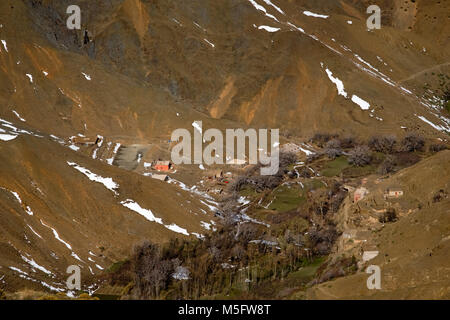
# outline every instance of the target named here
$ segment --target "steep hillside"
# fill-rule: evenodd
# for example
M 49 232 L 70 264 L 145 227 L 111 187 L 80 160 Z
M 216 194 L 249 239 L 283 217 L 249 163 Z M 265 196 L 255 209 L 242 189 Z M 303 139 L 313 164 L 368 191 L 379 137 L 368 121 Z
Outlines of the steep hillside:
M 450 280 L 449 276 L 450 264 L 448 257 L 450 242 L 450 199 L 448 195 L 450 176 L 449 151 L 444 151 L 411 167 L 402 170 L 385 180 L 373 185 L 368 181 L 369 196 L 356 204 L 347 203 L 342 209 L 343 236 L 335 256 L 354 254 L 361 261 L 363 251 L 377 251 L 376 257 L 366 262 L 362 262 L 360 273 L 326 282 L 309 289 L 305 297 L 311 299 L 448 299 L 450 295 Z M 364 272 L 367 265 L 378 265 L 381 271 L 381 290 L 369 290 L 365 284 L 369 275 Z M 379 223 L 376 218 L 384 208 L 395 208 L 399 221 L 383 224 Z M 404 195 L 397 199 L 386 200 L 382 197 L 387 188 L 404 191 Z M 360 221 L 359 226 L 355 226 L 356 220 Z
M 228 118 L 253 126 L 280 126 L 306 136 L 319 128 L 333 128 L 367 134 L 377 128 L 389 131 L 402 132 L 401 126 L 422 130 L 429 134 L 436 130 L 425 121 L 430 121 L 448 131 L 448 120 L 435 118 L 441 114 L 433 108 L 433 103 L 424 99 L 423 82 L 406 80 L 425 70 L 448 73 L 448 25 L 445 13 L 448 3 L 425 4 L 421 1 L 399 5 L 392 1 L 378 1 L 384 17 L 382 30 L 368 31 L 366 27 L 366 4 L 360 1 L 319 2 L 301 1 L 279 1 L 275 3 L 268 1 L 156 1 L 148 3 L 137 0 L 111 1 L 108 5 L 79 1 L 84 6 L 83 29 L 73 33 L 64 28 L 64 10 L 68 5 L 63 1 L 26 1 L 33 14 L 34 29 L 60 48 L 83 54 L 145 84 L 168 93 L 171 97 L 207 114 L 214 118 Z M 330 77 L 342 80 L 346 97 L 339 95 Z M 371 104 L 369 109 L 363 109 L 351 99 L 355 95 Z M 85 29 L 91 35 L 89 44 L 83 43 Z
M 10 291 L 28 287 L 62 290 L 67 264 L 81 263 L 84 277 L 96 275 L 113 263 L 125 258 L 134 244 L 146 238 L 160 244 L 176 237 L 196 239 L 211 230 L 220 194 L 223 190 L 211 190 L 203 183 L 214 174 L 198 166 L 180 166 L 169 172 L 166 182 L 151 179 L 151 162 L 169 159 L 171 131 L 178 128 L 193 130 L 193 121 L 202 120 L 204 128 L 280 128 L 284 143 L 291 138 L 303 143 L 316 132 L 333 132 L 365 138 L 376 133 L 397 134 L 400 138 L 410 131 L 420 133 L 427 138 L 446 140 L 450 131 L 448 103 L 449 58 L 449 2 L 420 0 L 401 3 L 390 0 L 368 1 L 344 0 L 337 1 L 245 0 L 158 0 L 152 1 L 130 0 L 91 1 L 47 0 L 2 0 L 0 4 L 0 196 L 0 285 Z M 382 29 L 369 31 L 366 26 L 366 9 L 373 1 L 382 7 Z M 70 30 L 66 28 L 67 6 L 80 5 L 82 17 L 82 30 Z M 95 146 L 72 142 L 78 140 L 101 141 Z M 85 286 L 95 281 L 94 276 Z

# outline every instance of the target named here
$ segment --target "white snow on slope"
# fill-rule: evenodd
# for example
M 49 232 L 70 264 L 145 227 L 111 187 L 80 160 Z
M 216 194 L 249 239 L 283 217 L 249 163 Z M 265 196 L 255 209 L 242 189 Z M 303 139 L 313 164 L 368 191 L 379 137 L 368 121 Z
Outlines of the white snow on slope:
M 141 215 L 148 220 L 152 222 L 155 222 L 162 225 L 168 229 L 175 232 L 187 235 L 189 236 L 189 234 L 186 229 L 180 227 L 175 224 L 167 225 L 164 224 L 162 219 L 155 216 L 152 211 L 141 207 L 140 205 L 133 200 L 129 199 L 126 200 L 121 202 L 122 205 L 135 212 Z
M 195 21 L 193 22 L 195 26 L 197 26 L 200 30 L 201 28 L 204 32 L 208 31 L 196 22 Z
M 265 3 L 273 7 L 274 8 L 280 13 L 284 15 L 286 14 L 279 8 L 279 7 L 275 5 L 269 0 L 263 0 Z
M 26 75 L 29 79 L 31 84 L 32 82 L 33 84 L 33 76 L 31 74 L 27 74 Z
M 27 225 L 32 232 L 37 236 L 42 239 L 41 235 L 40 235 L 29 225 Z
M 67 164 L 82 173 L 86 176 L 92 181 L 100 183 L 104 185 L 107 189 L 111 191 L 115 194 L 117 195 L 117 191 L 115 189 L 119 188 L 118 184 L 114 182 L 112 178 L 105 178 L 94 173 L 87 169 L 82 167 L 77 164 L 76 163 L 67 161 Z
M 203 198 L 203 200 L 199 200 L 200 202 L 206 206 L 213 212 L 217 212 L 218 210 L 217 206 L 220 205 L 215 201 L 216 200 L 207 193 L 199 190 L 198 189 L 196 185 L 195 187 L 195 185 L 190 188 L 185 184 L 182 182 L 175 179 L 169 177 L 168 182 L 170 184 L 174 184 L 178 186 L 183 190 L 194 194 L 199 196 Z
M 25 134 L 40 138 L 43 138 L 43 136 L 27 130 L 17 128 L 10 123 L 7 123 L 1 119 L 0 118 L 1 125 L 11 131 L 10 134 L 15 135 L 21 134 Z
M 26 120 L 20 116 L 20 114 L 14 110 L 12 110 L 12 111 L 20 121 L 25 122 L 26 122 Z
M 189 234 L 186 229 L 180 227 L 175 224 L 170 224 L 172 225 L 165 225 L 166 228 L 174 232 L 183 234 L 189 236 Z
M 79 256 L 73 252 L 71 254 L 72 258 L 73 256 L 76 260 L 80 260 L 78 261 L 83 262 L 83 260 L 81 260 Z
M 71 245 L 62 239 L 60 237 L 58 233 L 55 229 L 50 226 L 46 224 L 41 220 L 40 219 L 41 224 L 50 229 L 51 229 L 54 235 L 55 239 L 56 239 L 60 242 L 64 244 L 69 250 L 73 250 L 72 249 Z
M 0 140 L 5 141 L 10 141 L 15 139 L 16 137 L 17 139 L 17 135 L 6 134 L 0 133 Z
M 437 125 L 425 118 L 426 117 L 420 116 L 416 116 L 420 119 L 431 126 L 435 129 L 439 131 L 448 131 L 443 126 Z
M 331 82 L 332 82 L 336 85 L 338 92 L 338 94 L 344 96 L 346 99 L 347 97 L 347 93 L 344 88 L 344 85 L 342 81 L 336 77 L 333 77 L 333 74 L 327 67 L 326 72 L 327 74 Z
M 201 221 L 200 224 L 203 228 L 207 230 L 211 230 L 211 224 L 203 221 Z
M 127 199 L 127 200 L 120 202 L 123 206 L 141 215 L 151 222 L 155 222 L 160 224 L 164 224 L 161 218 L 157 218 L 153 213 L 151 210 L 146 209 L 142 208 L 139 204 L 134 201 L 130 199 Z
M 65 241 L 61 238 L 56 230 L 52 227 L 44 223 L 41 218 L 41 221 L 40 219 L 41 224 L 50 229 L 51 229 L 55 238 L 56 239 L 67 247 L 71 251 L 71 256 L 80 261 L 81 262 L 85 262 L 79 258 L 79 256 L 72 251 L 72 247 L 69 243 Z
M 29 259 L 26 257 L 22 255 L 21 256 L 22 260 L 23 260 L 34 268 L 35 268 L 47 274 L 48 275 L 53 276 L 53 273 L 45 268 L 46 267 L 41 266 L 34 261 L 34 259 Z
M 86 78 L 86 80 L 90 81 L 91 80 L 91 76 L 83 72 L 82 71 L 82 75 Z
M 260 30 L 262 29 L 268 32 L 276 32 L 280 30 L 280 28 L 278 28 L 262 25 L 263 26 L 259 26 L 258 29 Z
M 7 53 L 8 51 L 7 44 L 5 40 L 1 40 L 2 43 L 4 48 L 6 51 Z
M 33 216 L 34 214 L 30 207 L 28 206 L 27 205 L 25 210 L 28 215 Z
M 117 153 L 121 145 L 120 143 L 116 143 L 113 151 L 113 156 L 112 154 L 111 158 L 106 159 L 106 162 L 110 165 L 112 165 L 114 160 L 115 156 Z M 108 145 L 110 144 L 109 142 Z
M 364 100 L 353 94 L 351 99 L 354 103 L 359 105 L 362 110 L 368 110 L 370 108 L 370 104 Z
M 301 147 L 298 148 L 308 156 L 314 154 L 314 152 Z
M 266 9 L 261 5 L 259 5 L 256 1 L 252 0 L 249 0 L 249 1 L 257 10 L 261 11 L 268 17 L 278 22 L 279 22 L 277 18 L 274 16 L 268 13 Z
M 326 19 L 330 16 L 327 15 L 324 15 L 318 14 L 308 11 L 303 11 L 303 13 L 304 15 L 318 18 Z
M 30 281 L 39 283 L 43 286 L 51 290 L 52 291 L 62 292 L 66 290 L 63 289 L 54 287 L 42 281 L 39 281 L 35 279 L 33 279 L 25 272 L 15 267 L 11 267 L 10 265 L 9 269 L 19 273 L 19 277 Z
M 303 33 L 306 34 L 304 29 L 302 29 L 302 28 L 295 25 L 289 22 L 287 24 L 290 26 Z
M 208 43 L 210 46 L 214 48 L 216 46 L 214 44 L 209 41 L 205 38 L 204 41 Z

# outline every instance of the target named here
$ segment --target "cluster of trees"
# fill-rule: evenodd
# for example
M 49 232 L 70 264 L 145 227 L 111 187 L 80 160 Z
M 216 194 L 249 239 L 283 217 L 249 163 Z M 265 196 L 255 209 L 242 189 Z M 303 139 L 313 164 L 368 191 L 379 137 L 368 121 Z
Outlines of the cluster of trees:
M 343 155 L 347 156 L 348 162 L 355 166 L 365 166 L 373 163 L 374 158 L 373 153 L 381 153 L 385 155 L 381 163 L 377 163 L 379 166 L 377 170 L 379 174 L 386 174 L 394 171 L 395 167 L 400 164 L 409 165 L 413 164 L 418 161 L 417 157 L 405 155 L 425 151 L 425 139 L 421 136 L 415 133 L 410 133 L 400 140 L 395 135 L 373 136 L 366 143 L 362 142 L 358 142 L 356 138 L 349 136 L 341 138 L 336 134 L 317 133 L 312 137 L 311 141 L 323 149 L 322 152 L 312 155 L 307 160 L 312 161 L 324 155 L 331 160 Z M 448 148 L 444 143 L 429 144 L 428 151 L 432 153 L 438 152 Z
M 249 170 L 239 184 L 231 186 L 230 195 L 223 200 L 221 207 L 223 214 L 222 223 L 217 226 L 217 231 L 206 235 L 204 239 L 175 239 L 166 244 L 160 245 L 146 241 L 136 246 L 129 261 L 121 266 L 119 270 L 110 276 L 110 282 L 127 286 L 124 298 L 128 297 L 140 299 L 195 299 L 233 293 L 239 288 L 246 298 L 273 298 L 273 292 L 264 292 L 263 287 L 276 282 L 280 282 L 290 273 L 296 271 L 301 267 L 312 263 L 315 259 L 329 254 L 339 234 L 333 216 L 348 193 L 337 183 L 327 188 L 322 188 L 310 193 L 302 207 L 295 210 L 274 215 L 273 220 L 269 219 L 270 227 L 239 219 L 238 189 L 244 185 L 249 185 L 259 189 L 257 181 L 259 178 L 256 170 Z M 278 174 L 282 177 L 288 165 L 297 160 L 292 154 L 283 154 L 281 162 L 282 168 Z M 183 280 L 175 279 L 174 275 L 181 266 L 189 271 L 189 279 Z
M 296 270 L 309 259 L 302 248 L 286 242 L 278 246 L 250 242 L 263 236 L 260 226 L 250 223 L 240 223 L 233 226 L 228 225 L 211 234 L 206 236 L 204 240 L 173 240 L 163 246 L 146 241 L 136 246 L 134 250 L 128 266 L 118 270 L 121 276 L 113 275 L 116 284 L 134 283 L 127 294 L 129 298 L 148 299 L 197 299 L 202 297 L 228 293 L 236 287 L 243 286 L 246 279 L 250 279 L 254 287 L 263 282 L 281 279 L 290 272 Z M 180 265 L 189 270 L 189 279 L 183 280 L 176 280 L 173 275 Z M 121 281 L 117 282 L 118 277 Z M 251 274 L 247 273 L 252 270 Z
M 274 175 L 260 175 L 260 164 L 253 166 L 247 170 L 244 174 L 236 178 L 231 185 L 231 191 L 235 192 L 239 192 L 244 186 L 250 186 L 258 192 L 268 189 L 273 189 L 277 187 L 283 180 L 284 174 L 288 173 L 287 166 L 291 165 L 297 161 L 297 157 L 295 153 L 291 152 L 280 152 L 279 157 L 279 168 L 278 172 Z

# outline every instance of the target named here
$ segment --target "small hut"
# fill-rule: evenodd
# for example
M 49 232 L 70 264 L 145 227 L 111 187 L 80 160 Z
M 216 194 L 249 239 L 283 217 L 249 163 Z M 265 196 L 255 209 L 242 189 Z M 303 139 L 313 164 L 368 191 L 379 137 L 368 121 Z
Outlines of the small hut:
M 172 165 L 170 161 L 157 161 L 154 167 L 156 170 L 161 171 L 169 171 L 171 169 Z

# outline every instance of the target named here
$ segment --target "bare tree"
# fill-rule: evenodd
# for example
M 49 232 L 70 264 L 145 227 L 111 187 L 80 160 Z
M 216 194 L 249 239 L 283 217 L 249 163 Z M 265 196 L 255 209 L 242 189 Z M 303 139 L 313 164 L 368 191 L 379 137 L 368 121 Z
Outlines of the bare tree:
M 363 166 L 368 165 L 371 161 L 371 153 L 369 147 L 368 147 L 364 145 L 362 146 L 358 146 L 353 149 L 349 152 L 349 155 L 348 159 L 349 163 L 354 165 L 357 166 Z
M 393 172 L 396 165 L 395 157 L 388 155 L 380 165 L 378 169 L 378 173 L 384 175 L 388 173 Z
M 393 153 L 395 150 L 395 146 L 397 142 L 397 137 L 393 135 L 387 135 L 389 136 L 385 136 L 379 137 L 380 136 L 375 136 L 370 139 L 368 144 L 371 149 L 378 152 L 389 153 Z
M 425 143 L 425 140 L 420 135 L 413 133 L 411 133 L 406 136 L 402 141 L 402 145 L 401 147 L 403 151 L 409 152 L 422 151 L 424 147 Z

